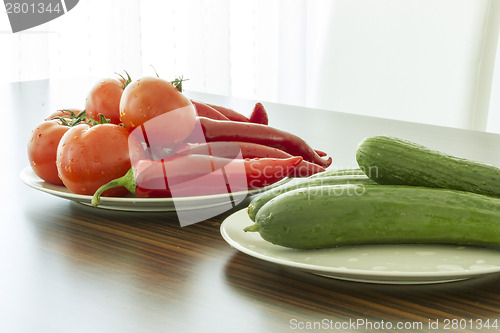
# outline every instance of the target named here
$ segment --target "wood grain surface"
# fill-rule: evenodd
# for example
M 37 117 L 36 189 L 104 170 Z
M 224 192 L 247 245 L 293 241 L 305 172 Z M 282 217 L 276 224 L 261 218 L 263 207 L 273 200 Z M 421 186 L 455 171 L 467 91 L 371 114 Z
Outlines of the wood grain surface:
M 421 285 L 393 285 L 358 283 L 322 277 L 280 266 L 251 257 L 230 247 L 220 235 L 220 224 L 228 215 L 248 205 L 248 199 L 231 211 L 190 226 L 180 227 L 176 213 L 122 212 L 92 208 L 33 190 L 20 182 L 18 173 L 27 165 L 26 140 L 30 129 L 53 109 L 60 107 L 50 96 L 58 95 L 50 81 L 33 81 L 2 86 L 0 94 L 6 129 L 2 131 L 2 220 L 0 227 L 0 332 L 325 332 L 426 332 L 449 331 L 480 332 L 500 331 L 500 275 L 496 274 L 453 283 Z M 492 151 L 500 151 L 500 141 L 498 135 L 429 126 L 267 103 L 271 124 L 299 134 L 314 146 L 331 154 L 337 166 L 352 167 L 356 143 L 365 136 L 383 133 L 414 139 L 438 149 L 500 165 L 500 154 L 493 156 Z M 198 99 L 250 110 L 253 102 L 218 96 L 190 93 Z M 75 94 L 75 100 L 87 93 L 82 86 L 81 94 Z M 453 323 L 461 324 L 464 329 L 453 329 Z M 488 322 L 498 327 L 481 327 Z M 12 115 L 20 115 L 23 121 L 17 121 Z M 396 324 L 406 325 L 396 330 Z

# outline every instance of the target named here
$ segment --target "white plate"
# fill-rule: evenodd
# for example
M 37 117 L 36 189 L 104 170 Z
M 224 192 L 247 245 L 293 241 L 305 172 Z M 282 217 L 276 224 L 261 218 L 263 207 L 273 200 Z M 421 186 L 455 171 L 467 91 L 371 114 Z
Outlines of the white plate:
M 175 204 L 173 198 L 140 198 L 132 196 L 124 197 L 101 197 L 101 202 L 97 208 L 126 211 L 154 211 L 159 212 L 176 211 L 176 205 L 178 210 L 197 210 L 211 208 L 228 204 L 228 194 L 217 195 L 175 198 Z M 91 202 L 92 196 L 75 194 L 69 191 L 66 187 L 54 185 L 46 182 L 41 179 L 32 171 L 31 167 L 28 166 L 21 171 L 20 176 L 21 180 L 27 185 L 33 188 L 50 194 L 56 196 L 83 204 L 91 206 Z M 246 195 L 253 195 L 288 182 L 290 178 L 286 178 L 276 183 L 261 189 L 248 191 Z M 239 193 L 233 193 L 233 197 L 237 197 Z M 245 195 L 245 193 L 239 195 Z
M 229 216 L 221 225 L 221 233 L 223 237 L 230 245 L 244 253 L 263 260 L 290 267 L 295 268 L 326 277 L 363 282 L 394 284 L 416 284 L 450 282 L 500 272 L 500 249 L 491 248 L 439 245 L 377 245 L 355 246 L 315 250 L 297 250 L 275 245 L 262 239 L 258 232 L 244 232 L 243 229 L 253 223 L 248 216 L 247 210 L 243 209 Z

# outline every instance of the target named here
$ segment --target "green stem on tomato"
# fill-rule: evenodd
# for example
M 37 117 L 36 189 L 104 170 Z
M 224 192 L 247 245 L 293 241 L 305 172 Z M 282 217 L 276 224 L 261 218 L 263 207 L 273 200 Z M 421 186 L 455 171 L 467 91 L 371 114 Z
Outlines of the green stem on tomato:
M 174 85 L 174 87 L 178 89 L 178 91 L 182 93 L 183 91 L 183 87 L 182 83 L 185 81 L 190 80 L 188 79 L 184 79 L 183 76 L 181 76 L 169 82 L 173 85 Z
M 68 116 L 58 116 L 50 118 L 50 120 L 60 120 L 61 122 L 64 126 L 73 127 L 79 124 L 87 119 L 86 111 L 84 110 L 77 114 L 70 110 L 63 109 L 62 111 L 65 111 L 70 113 L 70 115 Z M 70 121 L 66 120 L 68 117 Z
M 135 171 L 133 167 L 131 167 L 124 176 L 113 180 L 103 185 L 97 189 L 92 198 L 91 202 L 92 206 L 96 207 L 100 204 L 101 200 L 101 195 L 107 190 L 118 187 L 124 187 L 130 192 L 134 195 L 137 185 L 135 179 Z
M 123 80 L 123 84 L 122 88 L 125 89 L 132 81 L 132 80 L 128 72 L 124 70 L 124 71 L 127 76 L 127 78 L 126 78 L 122 75 L 118 73 L 114 73 L 118 75 L 119 75 L 122 80 Z
M 111 123 L 111 120 L 107 118 L 101 113 L 98 114 L 99 118 L 98 120 L 97 120 L 92 117 L 86 121 L 91 126 L 99 125 L 100 124 L 106 124 Z

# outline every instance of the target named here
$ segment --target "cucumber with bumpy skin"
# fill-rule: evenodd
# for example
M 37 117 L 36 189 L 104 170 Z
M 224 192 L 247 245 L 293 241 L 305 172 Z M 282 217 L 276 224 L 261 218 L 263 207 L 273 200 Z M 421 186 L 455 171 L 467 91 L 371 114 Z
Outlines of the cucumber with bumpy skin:
M 432 150 L 412 142 L 396 138 L 384 136 L 375 136 L 363 140 L 357 147 L 356 158 L 360 167 L 368 176 L 379 184 L 394 185 L 407 185 L 445 188 L 465 191 L 498 197 L 500 197 L 500 169 L 494 166 L 445 154 L 441 152 Z
M 318 186 L 331 185 L 356 184 L 362 185 L 375 184 L 377 183 L 370 179 L 365 175 L 355 174 L 355 175 L 323 177 L 313 178 L 307 178 L 294 181 L 290 184 L 286 184 L 272 189 L 260 195 L 251 201 L 248 207 L 248 214 L 251 220 L 255 220 L 255 216 L 263 205 L 272 199 L 284 193 L 301 188 L 314 187 Z
M 255 224 L 248 226 L 243 230 L 259 232 L 263 239 L 281 246 L 299 249 L 313 249 L 352 245 L 375 244 L 420 244 L 424 243 L 484 246 L 500 246 L 500 199 L 488 196 L 455 190 L 410 186 L 372 185 L 338 185 L 299 189 L 281 195 L 269 201 L 258 211 Z

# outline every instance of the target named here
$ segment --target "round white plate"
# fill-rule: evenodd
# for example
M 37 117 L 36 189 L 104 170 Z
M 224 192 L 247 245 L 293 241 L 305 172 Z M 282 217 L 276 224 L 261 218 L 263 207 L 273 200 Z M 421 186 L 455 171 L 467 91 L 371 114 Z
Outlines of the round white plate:
M 228 194 L 221 194 L 219 195 L 202 196 L 178 198 L 174 199 L 170 198 L 140 198 L 132 196 L 124 197 L 101 197 L 101 202 L 96 208 L 126 211 L 150 211 L 163 212 L 183 210 L 195 210 L 211 208 L 228 204 Z M 21 180 L 27 185 L 33 188 L 50 194 L 56 196 L 83 204 L 91 206 L 91 202 L 92 196 L 75 194 L 69 191 L 66 187 L 54 185 L 46 182 L 41 179 L 34 173 L 32 169 L 28 166 L 21 171 L 20 176 Z M 245 195 L 253 195 L 283 184 L 291 179 L 286 178 L 270 186 L 255 190 L 248 191 Z M 246 193 L 233 193 L 232 197 L 243 197 Z
M 275 245 L 262 239 L 258 232 L 243 232 L 244 228 L 253 224 L 247 213 L 246 208 L 228 216 L 221 225 L 221 233 L 224 239 L 232 246 L 242 252 L 254 257 L 281 265 L 299 269 L 326 277 L 362 282 L 393 284 L 417 284 L 450 282 L 500 272 L 500 248 L 491 248 L 439 245 L 377 245 L 355 246 L 315 250 L 297 250 Z

